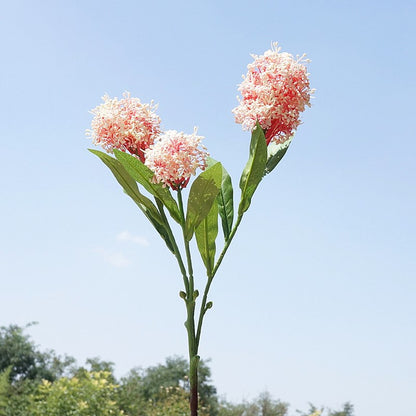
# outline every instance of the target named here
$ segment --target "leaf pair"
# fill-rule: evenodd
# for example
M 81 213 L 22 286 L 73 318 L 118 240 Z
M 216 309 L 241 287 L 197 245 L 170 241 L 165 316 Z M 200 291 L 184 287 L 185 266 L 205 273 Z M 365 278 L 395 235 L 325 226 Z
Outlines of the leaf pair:
M 216 249 L 215 241 L 218 233 L 218 206 L 216 201 L 221 189 L 223 170 L 222 164 L 218 162 L 211 165 L 194 180 L 189 193 L 185 227 L 185 239 L 189 241 L 195 232 L 198 249 L 207 270 L 207 274 L 210 276 L 214 266 Z
M 222 227 L 225 241 L 228 240 L 231 233 L 233 222 L 234 213 L 233 190 L 231 178 L 230 176 L 224 167 L 222 167 L 222 172 L 221 185 L 220 190 L 217 197 L 217 210 L 221 218 L 222 222 Z M 208 160 L 208 166 L 213 166 L 217 161 L 209 157 Z
M 118 150 L 114 150 L 116 159 L 101 151 L 89 149 L 92 153 L 98 156 L 109 168 L 127 195 L 129 195 L 147 217 L 164 240 L 170 250 L 174 253 L 169 224 L 161 211 L 154 205 L 152 201 L 140 192 L 137 183 L 141 184 L 149 193 L 155 197 L 158 204 L 162 203 L 167 209 L 173 219 L 184 227 L 185 240 L 190 241 L 195 233 L 199 250 L 209 276 L 214 268 L 216 246 L 215 242 L 218 232 L 218 214 L 221 218 L 224 240 L 228 243 L 232 230 L 234 213 L 233 200 L 233 189 L 230 175 L 221 164 L 210 158 L 208 162 L 208 168 L 197 177 L 191 187 L 189 195 L 185 223 L 182 223 L 182 217 L 177 204 L 167 187 L 151 182 L 155 174 L 138 159 Z M 263 130 L 257 121 L 251 137 L 249 158 L 240 178 L 241 197 L 238 211 L 239 219 L 248 210 L 254 193 L 263 177 L 274 169 L 284 156 L 290 144 L 292 137 L 283 144 L 277 145 L 272 143 L 267 146 Z
M 286 152 L 290 144 L 292 137 L 284 143 L 278 145 L 272 142 L 267 146 L 264 132 L 259 123 L 257 122 L 251 138 L 249 158 L 247 163 L 244 169 L 240 180 L 241 198 L 238 213 L 241 217 L 248 209 L 255 191 L 264 176 L 272 171 L 282 159 Z
M 217 196 L 221 189 L 222 171 L 222 166 L 219 161 L 204 171 L 196 178 L 191 187 L 188 200 L 185 229 L 185 238 L 188 242 L 191 240 L 195 230 L 199 225 L 208 215 Z
M 191 188 L 188 200 L 188 205 L 186 221 L 186 237 L 189 241 L 195 231 L 197 246 L 207 271 L 207 275 L 210 276 L 214 267 L 215 260 L 216 246 L 215 242 L 218 234 L 218 215 L 221 215 L 224 237 L 227 240 L 230 236 L 233 219 L 233 191 L 230 176 L 223 166 L 212 158 L 208 158 L 208 167 L 206 171 L 200 174 L 193 184 Z
M 192 184 L 189 196 L 185 224 L 182 224 L 182 217 L 177 204 L 169 190 L 161 185 L 151 182 L 155 174 L 138 159 L 128 154 L 115 149 L 114 152 L 116 159 L 101 151 L 90 149 L 92 153 L 99 157 L 111 171 L 128 196 L 129 195 L 147 217 L 166 243 L 169 249 L 174 253 L 174 245 L 169 232 L 169 225 L 153 202 L 139 191 L 137 183 L 141 185 L 152 195 L 165 206 L 174 220 L 184 226 L 185 237 L 189 242 L 195 233 L 197 234 L 198 246 L 207 269 L 212 269 L 215 255 L 215 240 L 217 233 L 217 223 L 213 218 L 218 216 L 218 211 L 214 202 L 221 188 L 223 169 L 221 163 L 216 163 L 198 176 Z
M 249 157 L 248 161 L 244 169 L 240 180 L 241 198 L 238 211 L 239 218 L 248 210 L 255 191 L 264 176 L 272 171 L 282 159 L 286 152 L 291 142 L 292 138 L 282 144 L 271 143 L 267 146 L 264 132 L 258 122 L 252 134 Z M 227 171 L 222 166 L 221 179 L 221 185 L 215 202 L 211 207 L 208 213 L 197 227 L 195 233 L 199 251 L 207 269 L 209 276 L 214 267 L 216 245 L 215 247 L 215 242 L 218 232 L 218 214 L 221 216 L 222 226 L 225 242 L 229 240 L 232 231 L 234 211 L 233 202 L 233 190 L 231 178 Z M 214 159 L 209 158 L 208 163 L 209 168 L 207 172 L 218 164 Z M 205 207 L 204 216 L 207 208 Z

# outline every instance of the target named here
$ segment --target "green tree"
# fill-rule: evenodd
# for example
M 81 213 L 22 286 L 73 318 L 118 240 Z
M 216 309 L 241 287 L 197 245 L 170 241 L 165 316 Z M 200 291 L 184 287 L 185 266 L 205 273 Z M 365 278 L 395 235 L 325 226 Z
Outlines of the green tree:
M 79 377 L 83 377 L 84 374 L 94 372 L 104 372 L 108 373 L 108 378 L 112 383 L 117 384 L 116 378 L 114 374 L 114 363 L 110 361 L 105 361 L 96 356 L 92 358 L 87 358 L 85 364 L 85 368 L 84 366 L 78 367 L 73 367 L 71 374 L 73 376 Z
M 309 403 L 309 410 L 306 412 L 304 412 L 300 410 L 296 410 L 297 413 L 301 416 L 323 416 L 323 413 L 325 409 L 324 407 L 319 408 L 314 405 L 315 404 Z
M 329 411 L 328 416 L 354 416 L 354 407 L 350 402 L 347 402 L 343 405 L 343 409 L 339 411 Z
M 122 378 L 120 383 L 120 387 L 118 390 L 118 402 L 121 408 L 127 415 L 131 416 L 135 416 L 142 415 L 142 411 L 147 405 L 148 401 L 144 397 L 143 391 L 142 374 L 142 370 L 136 368 L 131 370 L 126 377 Z
M 0 416 L 32 416 L 31 407 L 31 399 L 32 395 L 36 390 L 39 383 L 44 379 L 51 381 L 55 380 L 67 372 L 71 367 L 75 360 L 66 356 L 62 358 L 56 355 L 54 351 L 47 351 L 41 352 L 31 339 L 25 332 L 34 322 L 23 327 L 16 325 L 2 326 L 0 329 Z
M 116 401 L 116 392 L 117 386 L 111 380 L 111 376 L 110 372 L 100 371 L 98 372 L 84 372 L 81 377 L 63 377 L 52 383 L 46 380 L 41 383 L 34 397 L 32 411 L 33 416 L 120 416 L 124 414 L 119 408 Z
M 252 401 L 238 404 L 233 404 L 226 402 L 222 403 L 219 410 L 219 416 L 287 416 L 289 407 L 287 403 L 284 403 L 279 400 L 274 400 L 268 392 L 264 392 Z
M 188 379 L 189 363 L 185 359 L 178 357 L 168 357 L 164 364 L 160 364 L 143 370 L 138 368 L 131 370 L 127 376 L 121 379 L 119 394 L 120 407 L 128 414 L 136 415 L 139 410 L 143 408 L 143 404 L 152 401 L 155 405 L 162 400 L 160 394 L 161 389 L 166 388 L 181 388 L 182 391 L 189 392 L 189 384 Z M 210 415 L 216 416 L 218 411 L 218 404 L 215 387 L 210 383 L 211 372 L 209 367 L 202 360 L 199 369 L 199 391 L 201 403 L 201 407 L 209 408 Z
M 114 363 L 110 361 L 105 361 L 98 357 L 95 357 L 91 358 L 87 358 L 86 361 L 86 365 L 90 366 L 90 371 L 93 372 L 105 371 L 109 373 L 114 377 Z
M 346 402 L 341 410 L 336 411 L 322 406 L 319 408 L 314 405 L 310 403 L 309 405 L 309 409 L 306 413 L 299 410 L 296 412 L 301 416 L 354 416 L 354 407 L 350 402 Z
M 156 397 L 152 400 L 147 401 L 145 406 L 141 414 L 144 416 L 183 416 L 189 414 L 189 392 L 184 390 L 182 387 L 161 387 Z M 208 408 L 200 405 L 199 412 L 199 416 L 211 416 L 211 413 L 208 413 Z
M 245 402 L 236 404 L 231 402 L 223 401 L 219 407 L 219 416 L 257 416 L 257 407 L 252 403 Z
M 66 356 L 62 358 L 56 355 L 54 351 L 49 351 L 43 352 L 39 351 L 36 345 L 31 341 L 30 336 L 25 334 L 24 331 L 35 323 L 32 323 L 22 327 L 16 325 L 4 326 L 0 327 L 0 372 L 10 368 L 9 377 L 11 382 L 14 383 L 20 380 L 30 379 L 39 381 L 43 379 L 52 381 L 63 375 L 68 368 L 76 361 L 71 357 Z
M 284 403 L 279 400 L 273 400 L 269 392 L 264 392 L 259 395 L 256 401 L 256 405 L 258 406 L 260 412 L 259 415 L 264 416 L 283 416 L 287 415 L 288 410 L 289 406 L 287 403 Z
M 37 387 L 38 382 L 28 379 L 19 380 L 11 383 L 10 378 L 11 367 L 0 373 L 0 416 L 32 416 L 31 407 L 32 403 L 31 398 Z
M 10 383 L 9 381 L 11 368 L 8 369 L 0 373 L 0 415 L 4 415 L 7 406 L 9 387 L 10 389 Z

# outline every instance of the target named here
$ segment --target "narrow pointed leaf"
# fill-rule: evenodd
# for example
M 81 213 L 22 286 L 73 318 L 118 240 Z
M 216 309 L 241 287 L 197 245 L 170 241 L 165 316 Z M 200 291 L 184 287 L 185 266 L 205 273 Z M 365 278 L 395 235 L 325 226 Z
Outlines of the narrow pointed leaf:
M 219 213 L 222 221 L 222 226 L 224 235 L 224 239 L 227 241 L 231 233 L 233 222 L 234 211 L 233 194 L 233 190 L 231 178 L 227 171 L 223 168 L 222 174 L 222 178 L 221 189 L 217 197 Z
M 208 214 L 221 188 L 222 174 L 222 166 L 219 162 L 204 171 L 196 178 L 191 187 L 188 200 L 185 229 L 185 238 L 189 241 L 191 240 L 195 229 Z
M 257 123 L 256 127 L 253 131 L 250 146 L 250 152 L 248 161 L 244 169 L 240 180 L 241 198 L 238 212 L 241 216 L 250 206 L 252 197 L 264 174 L 267 158 L 267 149 L 266 140 L 262 129 L 258 122 Z
M 144 212 L 144 213 L 159 234 L 165 242 L 169 250 L 175 255 L 176 255 L 169 235 L 164 225 L 162 225 L 156 221 L 149 215 L 148 216 L 148 212 Z
M 218 205 L 214 202 L 208 214 L 195 229 L 195 235 L 197 243 L 198 248 L 207 271 L 207 275 L 211 277 L 212 270 L 214 266 L 215 258 L 216 246 L 215 241 L 218 234 Z
M 288 140 L 281 144 L 270 143 L 267 148 L 267 159 L 266 166 L 264 172 L 264 176 L 272 171 L 282 159 L 286 153 L 290 144 L 292 140 L 293 136 L 288 139 Z
M 231 178 L 224 166 L 222 172 L 222 177 L 221 188 L 217 198 L 218 209 L 222 222 L 222 227 L 225 241 L 227 241 L 231 232 L 233 223 L 234 210 L 233 195 L 233 190 Z M 218 162 L 213 159 L 214 158 L 209 157 L 207 161 L 209 166 L 211 166 Z
M 148 198 L 141 194 L 134 179 L 132 178 L 120 162 L 112 157 L 103 152 L 91 149 L 89 149 L 93 154 L 97 155 L 112 172 L 116 179 L 123 188 L 126 194 L 130 196 L 139 207 L 143 207 L 147 209 L 152 217 L 156 220 L 161 224 L 163 224 L 163 221 L 155 205 Z
M 133 200 L 138 206 L 149 220 L 164 240 L 170 250 L 173 252 L 173 247 L 161 216 L 157 209 L 150 199 L 141 194 L 138 189 L 136 182 L 124 168 L 120 162 L 112 157 L 103 152 L 89 148 L 89 151 L 99 157 L 103 162 L 111 171 L 120 185 L 121 185 L 125 193 L 133 199 Z
M 178 207 L 168 188 L 161 185 L 163 184 L 158 184 L 152 183 L 152 180 L 154 173 L 138 159 L 124 152 L 118 150 L 114 150 L 114 153 L 117 159 L 132 177 L 134 179 L 139 183 L 151 194 L 159 199 L 164 204 L 175 221 L 180 222 L 180 215 Z

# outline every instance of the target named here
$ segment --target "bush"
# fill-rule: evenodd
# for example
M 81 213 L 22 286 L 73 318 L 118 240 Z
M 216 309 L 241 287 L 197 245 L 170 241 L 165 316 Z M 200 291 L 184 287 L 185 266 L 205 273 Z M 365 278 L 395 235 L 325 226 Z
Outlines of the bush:
M 119 409 L 115 399 L 117 386 L 112 381 L 110 372 L 102 371 L 97 372 L 83 372 L 82 376 L 69 378 L 64 377 L 52 383 L 46 380 L 39 385 L 38 390 L 33 399 L 33 416 L 120 416 L 124 414 Z

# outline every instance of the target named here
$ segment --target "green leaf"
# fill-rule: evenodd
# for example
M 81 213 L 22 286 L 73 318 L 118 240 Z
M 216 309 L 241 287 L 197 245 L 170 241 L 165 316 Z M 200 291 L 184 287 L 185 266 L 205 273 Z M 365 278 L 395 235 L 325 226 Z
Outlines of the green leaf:
M 223 166 L 222 177 L 221 188 L 219 193 L 217 197 L 219 213 L 222 221 L 222 226 L 224 235 L 224 239 L 227 241 L 230 235 L 232 229 L 233 221 L 234 210 L 233 197 L 233 190 L 231 178 Z
M 222 171 L 222 177 L 221 188 L 217 198 L 218 209 L 222 222 L 222 227 L 225 241 L 227 241 L 231 232 L 232 228 L 234 211 L 233 198 L 233 190 L 231 177 L 223 166 Z M 209 157 L 208 160 L 208 167 L 213 165 L 218 162 Z
M 222 174 L 222 165 L 218 162 L 204 171 L 196 178 L 191 187 L 188 200 L 185 229 L 185 237 L 187 241 L 191 240 L 195 229 L 208 214 L 221 188 Z
M 173 252 L 173 247 L 171 242 L 162 217 L 156 207 L 152 202 L 152 201 L 139 192 L 136 182 L 124 168 L 122 164 L 117 160 L 103 152 L 89 148 L 89 151 L 99 157 L 103 162 L 111 171 L 120 185 L 121 185 L 125 193 L 133 199 L 133 200 L 138 206 L 149 220 L 166 243 L 169 249 Z
M 208 214 L 195 229 L 195 235 L 197 243 L 198 248 L 207 271 L 207 275 L 211 277 L 211 273 L 214 266 L 216 247 L 215 241 L 218 234 L 218 205 L 214 202 Z
M 103 152 L 91 149 L 88 149 L 94 154 L 98 156 L 112 172 L 116 179 L 123 188 L 126 194 L 129 195 L 140 208 L 144 208 L 149 211 L 150 215 L 161 224 L 163 224 L 163 220 L 156 207 L 148 198 L 141 194 L 134 179 L 128 173 L 120 162 L 112 157 Z
M 250 152 L 248 161 L 244 169 L 240 180 L 241 198 L 238 212 L 241 216 L 250 206 L 252 197 L 264 174 L 267 158 L 267 149 L 266 140 L 262 128 L 257 121 L 256 127 L 253 131 L 250 146 Z
M 176 256 L 176 254 L 172 243 L 168 232 L 164 225 L 159 224 L 159 223 L 152 218 L 147 212 L 144 212 L 144 213 L 159 234 L 165 242 L 169 250 Z
M 282 159 L 286 153 L 291 142 L 294 136 L 291 136 L 288 140 L 281 144 L 276 144 L 272 142 L 268 145 L 267 150 L 267 160 L 266 165 L 263 176 L 270 173 L 277 165 Z
M 168 188 L 159 183 L 159 184 L 152 183 L 152 178 L 154 177 L 154 173 L 138 159 L 133 156 L 121 151 L 115 149 L 114 153 L 117 158 L 131 176 L 134 179 L 139 183 L 151 194 L 159 199 L 166 207 L 174 220 L 180 223 L 181 218 L 177 204 L 175 200 L 172 196 Z

